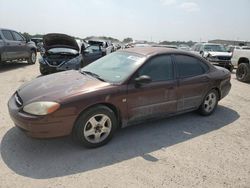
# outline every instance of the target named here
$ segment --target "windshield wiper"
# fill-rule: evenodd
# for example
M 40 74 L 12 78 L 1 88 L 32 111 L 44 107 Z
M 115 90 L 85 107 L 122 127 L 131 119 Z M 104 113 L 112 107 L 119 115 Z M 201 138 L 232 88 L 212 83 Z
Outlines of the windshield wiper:
M 89 71 L 79 71 L 83 74 L 90 75 L 95 78 L 101 81 L 106 82 L 106 81 L 99 76 L 99 75 Z

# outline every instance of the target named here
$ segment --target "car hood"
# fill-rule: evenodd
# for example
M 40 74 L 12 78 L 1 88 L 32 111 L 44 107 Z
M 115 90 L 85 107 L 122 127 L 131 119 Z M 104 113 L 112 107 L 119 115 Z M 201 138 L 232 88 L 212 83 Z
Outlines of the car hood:
M 212 56 L 232 56 L 232 53 L 226 52 L 214 52 L 210 51 L 212 52 L 206 52 Z
M 79 71 L 72 70 L 68 71 L 57 73 L 50 75 L 37 78 L 36 79 L 21 86 L 17 91 L 22 100 L 24 105 L 28 104 L 32 102 L 43 101 L 49 101 L 60 102 L 64 99 L 74 96 L 80 93 L 86 93 L 95 91 L 108 86 L 111 84 L 104 82 L 90 76 L 81 74 Z
M 50 33 L 52 34 L 48 34 L 43 37 L 43 43 L 45 50 L 48 50 L 52 48 L 68 48 L 73 49 L 79 51 L 79 47 L 76 41 L 73 37 L 64 34 L 54 33 Z

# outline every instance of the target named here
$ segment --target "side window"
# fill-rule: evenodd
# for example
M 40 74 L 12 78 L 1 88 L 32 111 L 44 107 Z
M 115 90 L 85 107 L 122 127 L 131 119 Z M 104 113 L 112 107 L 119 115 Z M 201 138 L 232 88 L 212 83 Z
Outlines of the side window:
M 0 33 L 0 40 L 2 40 L 2 37 Z
M 173 66 L 170 55 L 161 55 L 163 56 L 158 56 L 151 59 L 138 71 L 138 76 L 146 75 L 151 77 L 152 81 L 154 82 L 159 81 L 163 81 L 172 80 L 173 78 Z
M 12 40 L 13 42 L 14 39 L 10 31 L 6 30 L 2 30 L 2 32 L 4 36 L 7 40 Z
M 199 60 L 193 57 L 184 55 L 176 55 L 175 58 L 176 63 L 178 72 L 180 78 L 183 78 L 195 76 L 203 74 L 208 70 L 208 67 L 203 63 Z
M 86 51 L 88 51 L 90 53 L 100 52 L 101 50 L 99 45 L 90 45 L 92 46 L 88 46 L 86 49 Z
M 16 32 L 12 32 L 13 35 L 17 41 L 24 41 L 24 39 L 20 34 Z

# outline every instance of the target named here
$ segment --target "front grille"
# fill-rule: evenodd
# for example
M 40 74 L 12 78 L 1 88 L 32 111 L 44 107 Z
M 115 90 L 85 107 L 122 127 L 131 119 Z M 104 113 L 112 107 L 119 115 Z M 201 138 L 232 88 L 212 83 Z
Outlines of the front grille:
M 22 107 L 23 103 L 22 99 L 21 98 L 18 94 L 17 91 L 14 96 L 15 97 L 15 101 L 18 107 Z
M 220 60 L 227 61 L 228 61 L 232 58 L 229 56 L 218 56 L 216 57 Z

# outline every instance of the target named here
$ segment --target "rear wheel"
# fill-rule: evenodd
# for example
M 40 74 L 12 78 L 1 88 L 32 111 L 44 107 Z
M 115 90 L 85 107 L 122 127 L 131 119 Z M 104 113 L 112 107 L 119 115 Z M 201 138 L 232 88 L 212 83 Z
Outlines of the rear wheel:
M 241 63 L 238 67 L 236 71 L 236 76 L 237 80 L 241 81 L 242 82 L 250 82 L 250 65 L 246 63 Z
M 109 142 L 114 134 L 115 131 L 117 127 L 117 119 L 114 112 L 112 110 L 105 106 L 101 105 L 99 105 L 88 110 L 81 115 L 80 116 L 76 122 L 72 133 L 73 139 L 82 145 L 89 148 L 93 148 L 102 146 Z
M 28 64 L 35 64 L 37 56 L 36 52 L 32 50 L 29 57 L 27 61 L 28 61 Z
M 218 98 L 219 100 L 218 93 L 217 91 L 213 89 L 209 92 L 208 93 L 205 97 L 200 107 L 199 108 L 199 113 L 202 115 L 206 116 L 212 114 L 216 108 L 218 104 Z

